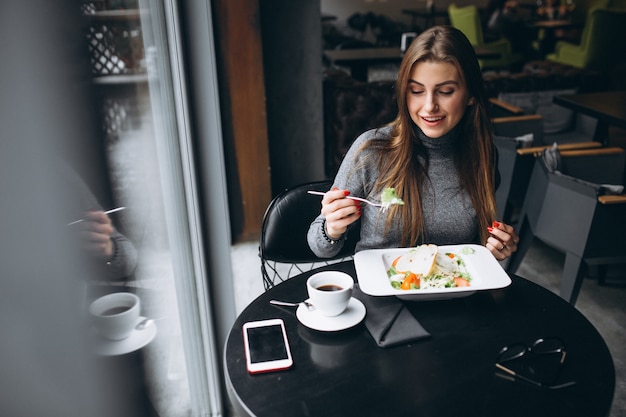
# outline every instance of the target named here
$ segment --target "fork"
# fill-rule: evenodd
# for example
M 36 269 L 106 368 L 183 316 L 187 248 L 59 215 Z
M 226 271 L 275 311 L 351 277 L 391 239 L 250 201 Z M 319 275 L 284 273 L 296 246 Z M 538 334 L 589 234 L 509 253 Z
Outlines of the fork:
M 283 306 L 287 306 L 296 307 L 302 305 L 308 310 L 310 311 L 314 311 L 316 309 L 315 306 L 308 301 L 306 300 L 298 303 L 294 303 L 275 300 L 270 300 L 270 304 L 278 305 Z
M 375 203 L 366 199 L 365 199 L 358 197 L 350 196 L 346 196 L 346 198 L 366 203 L 375 207 L 383 208 L 383 204 Z M 325 192 L 324 192 L 309 190 L 308 193 L 310 194 L 317 195 L 321 195 L 321 196 L 325 195 Z
M 104 211 L 104 214 L 109 214 L 113 213 L 126 209 L 126 207 L 119 207 L 106 211 Z M 81 219 L 76 220 L 66 224 L 66 226 L 69 226 L 80 223 L 84 221 L 85 220 L 81 218 Z

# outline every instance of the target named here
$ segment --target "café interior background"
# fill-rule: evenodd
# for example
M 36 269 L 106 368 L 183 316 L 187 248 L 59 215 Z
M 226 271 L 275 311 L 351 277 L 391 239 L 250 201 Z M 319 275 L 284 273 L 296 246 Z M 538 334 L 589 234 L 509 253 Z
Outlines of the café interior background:
M 146 311 L 157 319 L 160 334 L 146 352 L 155 406 L 163 416 L 214 415 L 228 406 L 220 392 L 222 377 L 219 368 L 221 347 L 235 315 L 260 289 L 261 280 L 232 282 L 229 278 L 243 275 L 231 266 L 231 257 L 245 256 L 245 264 L 257 269 L 256 241 L 231 246 L 228 210 L 223 197 L 226 193 L 222 151 L 219 146 L 219 113 L 214 90 L 215 76 L 211 35 L 205 45 L 187 45 L 204 77 L 199 80 L 194 72 L 176 73 L 175 64 L 182 41 L 164 30 L 163 21 L 171 25 L 175 16 L 159 2 L 139 1 L 155 17 L 144 37 L 148 59 L 144 64 L 158 77 L 143 80 L 129 99 L 136 108 L 147 111 L 128 115 L 128 122 L 117 132 L 104 132 L 98 128 L 89 64 L 81 49 L 76 2 L 68 0 L 5 0 L 0 7 L 0 33 L 2 37 L 0 75 L 3 89 L 0 111 L 2 138 L 0 142 L 0 228 L 1 232 L 0 267 L 0 415 L 107 416 L 112 401 L 118 394 L 114 375 L 93 362 L 81 331 L 81 298 L 86 293 L 80 285 L 91 273 L 77 258 L 72 244 L 57 226 L 64 217 L 65 203 L 57 198 L 58 180 L 50 175 L 50 156 L 61 156 L 76 165 L 107 204 L 128 205 L 127 213 L 120 217 L 121 225 L 142 247 L 136 280 L 127 284 L 146 297 Z M 322 12 L 345 18 L 357 10 L 381 13 L 413 6 L 414 0 L 321 0 Z M 191 158 L 186 147 L 190 126 L 185 126 L 184 80 L 200 91 L 198 101 L 205 101 L 204 126 L 192 126 L 207 145 Z M 208 7 L 191 1 L 186 12 L 194 28 L 211 26 Z M 201 214 L 198 193 L 214 196 Z M 209 180 L 196 189 L 195 169 Z M 184 162 L 196 158 L 204 163 L 200 167 Z M 236 298 L 233 284 L 245 287 Z M 207 245 L 199 243 L 201 233 L 206 233 Z M 618 377 L 617 397 L 624 386 Z M 97 86 L 114 92 L 118 86 Z M 398 13 L 389 17 L 409 21 Z M 623 366 L 623 354 L 615 360 Z M 598 323 L 606 318 L 597 314 Z

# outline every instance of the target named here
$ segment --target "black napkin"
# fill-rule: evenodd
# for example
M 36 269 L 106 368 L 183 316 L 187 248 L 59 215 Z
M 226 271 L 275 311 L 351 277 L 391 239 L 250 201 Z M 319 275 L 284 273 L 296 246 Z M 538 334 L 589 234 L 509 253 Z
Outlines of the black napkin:
M 415 318 L 405 306 L 401 300 L 394 296 L 377 297 L 368 295 L 362 292 L 356 283 L 353 292 L 353 296 L 364 304 L 366 308 L 365 326 L 373 338 L 379 346 L 384 348 L 419 340 L 430 337 L 430 335 Z

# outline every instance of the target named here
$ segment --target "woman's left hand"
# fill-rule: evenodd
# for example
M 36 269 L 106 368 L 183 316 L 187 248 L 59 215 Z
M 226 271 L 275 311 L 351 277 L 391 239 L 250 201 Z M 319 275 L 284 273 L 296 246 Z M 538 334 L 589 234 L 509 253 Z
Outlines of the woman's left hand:
M 498 261 L 506 259 L 514 252 L 517 250 L 517 243 L 519 242 L 519 238 L 512 226 L 500 222 L 494 221 L 491 227 L 487 227 L 490 235 L 487 241 L 486 246 Z

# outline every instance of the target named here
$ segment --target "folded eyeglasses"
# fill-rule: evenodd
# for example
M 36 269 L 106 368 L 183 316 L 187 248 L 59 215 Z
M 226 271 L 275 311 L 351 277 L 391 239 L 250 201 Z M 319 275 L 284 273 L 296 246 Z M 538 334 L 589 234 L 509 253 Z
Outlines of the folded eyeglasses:
M 542 388 L 551 389 L 559 389 L 575 385 L 576 381 L 571 381 L 558 384 L 554 384 L 560 374 L 560 370 L 566 358 L 566 350 L 564 342 L 558 338 L 541 338 L 534 341 L 531 346 L 520 343 L 513 344 L 505 347 L 500 350 L 496 367 L 512 377 L 526 382 Z M 548 362 L 552 372 L 548 372 L 552 377 L 550 383 L 543 382 L 540 378 L 542 372 Z M 517 363 L 524 366 L 513 366 Z M 556 363 L 556 369 L 553 367 Z

